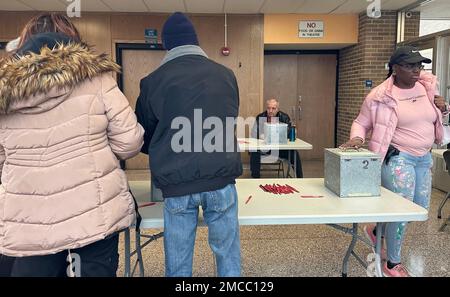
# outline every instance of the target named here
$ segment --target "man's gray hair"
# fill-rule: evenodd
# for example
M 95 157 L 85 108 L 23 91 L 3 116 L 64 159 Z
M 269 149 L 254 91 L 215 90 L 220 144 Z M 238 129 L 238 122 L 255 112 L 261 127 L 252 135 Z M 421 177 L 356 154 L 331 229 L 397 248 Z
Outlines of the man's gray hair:
M 279 101 L 275 98 L 271 98 L 267 100 L 266 101 L 266 106 L 271 102 L 276 102 L 276 108 L 278 109 L 280 106 Z

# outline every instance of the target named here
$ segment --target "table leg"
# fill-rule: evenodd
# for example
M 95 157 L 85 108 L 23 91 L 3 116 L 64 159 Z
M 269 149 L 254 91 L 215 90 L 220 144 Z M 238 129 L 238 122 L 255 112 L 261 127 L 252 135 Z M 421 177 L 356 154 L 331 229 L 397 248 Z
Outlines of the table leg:
M 376 226 L 377 234 L 375 250 L 376 254 L 375 259 L 375 264 L 376 272 L 377 276 L 382 277 L 383 277 L 382 269 L 381 264 L 381 257 L 382 237 L 382 223 L 377 223 Z
M 445 228 L 449 223 L 450 225 L 450 215 L 446 220 L 440 227 L 438 231 L 441 232 L 443 232 Z
M 145 273 L 144 270 L 144 266 L 142 254 L 141 247 L 141 239 L 140 232 L 136 231 L 136 241 L 135 239 L 136 244 L 135 246 L 136 248 L 137 260 L 139 263 L 140 276 L 143 277 L 144 277 Z
M 293 158 L 294 162 L 292 168 L 293 166 L 294 171 L 293 176 L 294 178 L 298 177 L 296 175 L 297 170 L 296 161 L 296 151 L 292 151 L 294 152 L 294 156 Z M 289 177 L 291 165 L 291 151 L 288 151 L 288 164 L 287 177 Z
M 447 193 L 446 197 L 442 200 L 438 209 L 438 219 L 441 219 L 442 211 L 443 208 L 448 198 L 449 200 L 450 196 L 450 193 Z
M 297 160 L 296 161 L 297 157 L 297 152 L 295 151 L 293 151 L 294 157 L 294 167 L 293 165 L 294 169 L 294 173 L 296 178 L 298 178 L 297 174 L 296 176 L 297 170 L 297 162 L 296 164 Z
M 130 261 L 131 263 L 130 257 L 131 259 L 130 250 L 130 228 L 127 228 L 125 231 L 125 272 L 124 276 L 126 277 L 130 277 L 130 265 L 131 267 Z
M 348 263 L 350 256 L 353 252 L 353 250 L 355 246 L 358 239 L 357 235 L 358 229 L 358 225 L 357 223 L 353 223 L 352 232 L 351 230 L 352 236 L 352 240 L 344 258 L 343 262 L 342 275 L 343 277 L 347 277 L 348 271 Z

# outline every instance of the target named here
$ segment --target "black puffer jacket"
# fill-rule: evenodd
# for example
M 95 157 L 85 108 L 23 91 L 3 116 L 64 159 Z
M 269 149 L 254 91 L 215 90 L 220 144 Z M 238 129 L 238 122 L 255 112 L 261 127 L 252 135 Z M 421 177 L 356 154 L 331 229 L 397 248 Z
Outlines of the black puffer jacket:
M 237 141 L 234 133 L 226 138 L 226 118 L 237 118 L 239 110 L 239 93 L 236 78 L 231 70 L 203 56 L 197 55 L 185 55 L 174 59 L 162 65 L 155 71 L 141 81 L 141 92 L 136 105 L 136 114 L 145 131 L 143 153 L 149 154 L 152 179 L 156 186 L 162 190 L 164 197 L 173 197 L 220 189 L 235 182 L 235 178 L 242 174 L 242 167 L 240 155 L 236 148 Z M 202 128 L 205 119 L 209 117 L 217 117 L 223 122 L 223 144 L 222 151 L 206 152 L 204 146 L 193 138 L 198 129 L 194 119 L 195 110 L 201 110 L 201 122 L 200 131 L 202 141 L 211 129 Z M 179 139 L 180 134 L 183 129 L 191 130 L 191 138 L 182 140 L 190 142 L 190 151 L 175 152 L 172 146 L 172 139 Z M 172 128 L 173 119 L 185 117 L 191 125 Z M 202 151 L 197 152 L 199 143 Z

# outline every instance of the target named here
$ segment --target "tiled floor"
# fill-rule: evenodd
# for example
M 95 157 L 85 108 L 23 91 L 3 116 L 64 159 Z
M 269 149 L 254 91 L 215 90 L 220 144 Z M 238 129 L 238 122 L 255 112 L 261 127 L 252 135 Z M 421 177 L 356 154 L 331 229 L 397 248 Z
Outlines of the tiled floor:
M 349 236 L 324 225 L 282 225 L 278 226 L 247 226 L 241 227 L 241 245 L 243 276 L 340 276 L 343 257 L 350 242 Z M 429 218 L 426 222 L 414 222 L 409 224 L 402 252 L 403 261 L 415 276 L 450 276 L 450 226 L 446 227 L 444 232 L 437 232 L 443 220 L 437 220 L 437 209 L 444 196 L 443 192 L 433 189 Z M 207 243 L 207 231 L 206 227 L 200 227 L 197 232 L 194 260 L 194 276 L 215 276 L 212 254 Z M 143 251 L 146 276 L 164 276 L 164 261 L 163 238 L 148 245 Z M 323 163 L 319 161 L 310 161 L 303 164 L 305 177 L 323 177 Z M 351 258 L 349 266 L 349 276 L 367 276 L 366 272 L 355 259 Z M 370 248 L 359 242 L 356 249 L 359 254 L 365 258 L 370 252 Z M 137 172 L 128 172 L 129 177 L 134 180 L 148 178 L 147 173 Z M 450 215 L 450 202 L 443 211 L 443 219 Z M 123 261 L 121 261 L 118 274 L 123 276 Z M 121 240 L 120 248 L 121 260 L 123 260 L 123 240 Z M 152 234 L 163 230 L 147 230 L 146 233 Z M 250 175 L 246 169 L 242 178 L 246 178 Z

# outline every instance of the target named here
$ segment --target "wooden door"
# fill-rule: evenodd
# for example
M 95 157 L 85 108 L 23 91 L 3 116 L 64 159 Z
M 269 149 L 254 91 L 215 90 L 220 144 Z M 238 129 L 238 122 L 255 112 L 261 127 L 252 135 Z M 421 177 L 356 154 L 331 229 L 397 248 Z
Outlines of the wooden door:
M 313 145 L 313 150 L 302 152 L 302 156 L 305 160 L 312 159 L 323 159 L 324 148 L 334 147 L 335 123 L 336 83 L 336 70 L 337 64 L 336 55 L 298 55 L 298 96 L 301 96 L 301 109 L 300 118 L 297 123 L 298 137 Z
M 166 52 L 162 50 L 122 50 L 122 60 L 123 88 L 123 92 L 128 99 L 132 108 L 134 109 L 140 92 L 140 86 L 139 86 L 141 79 L 145 77 L 154 70 L 158 68 Z M 149 161 L 147 155 L 140 153 L 139 155 L 126 161 L 126 169 L 149 169 Z
M 296 104 L 297 97 L 298 73 L 298 59 L 297 55 L 266 55 L 264 58 L 264 101 L 263 108 L 260 112 L 264 111 L 267 99 L 274 98 L 278 99 L 280 103 L 280 110 L 287 113 L 291 116 L 290 112 L 290 108 Z
M 274 97 L 278 99 L 280 103 L 280 110 L 287 113 L 292 118 L 293 116 L 292 109 L 298 106 L 299 98 L 301 95 L 301 111 L 296 123 L 297 129 L 297 137 L 310 143 L 314 146 L 312 151 L 301 151 L 302 160 L 319 160 L 323 159 L 323 148 L 334 147 L 335 121 L 336 81 L 336 55 L 310 54 L 312 55 L 265 55 L 264 72 L 264 100 Z

